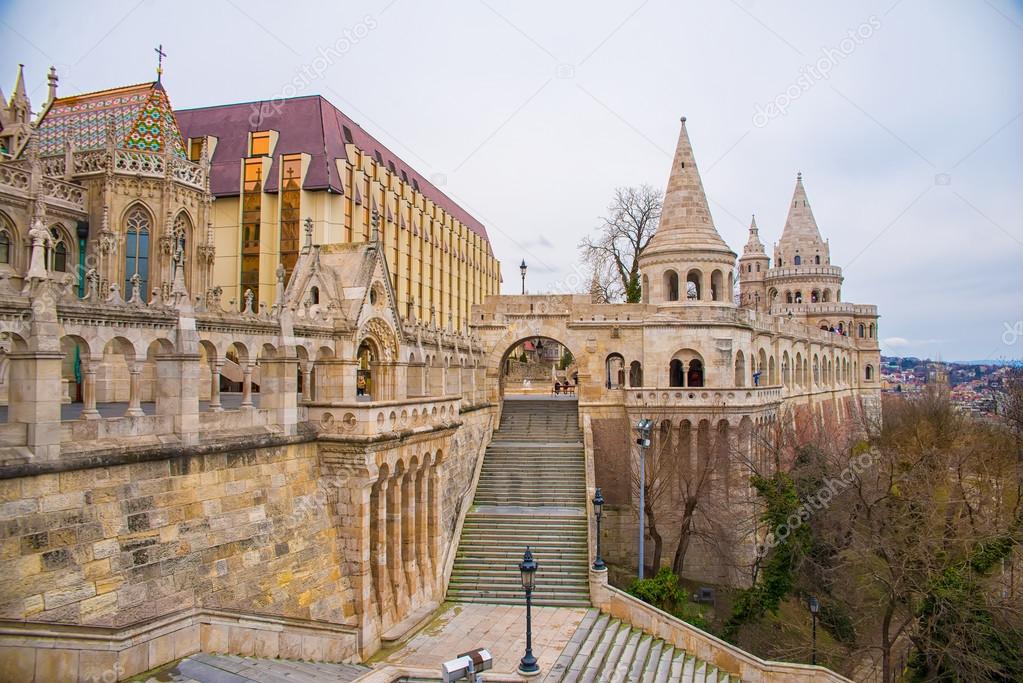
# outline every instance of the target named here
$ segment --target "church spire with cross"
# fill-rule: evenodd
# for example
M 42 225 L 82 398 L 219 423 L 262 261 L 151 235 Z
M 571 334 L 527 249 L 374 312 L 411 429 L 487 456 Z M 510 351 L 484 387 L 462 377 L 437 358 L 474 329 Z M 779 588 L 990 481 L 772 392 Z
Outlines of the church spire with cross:
M 162 43 L 157 46 L 159 47 L 153 49 L 158 54 L 157 79 L 157 83 L 162 83 L 163 65 L 162 67 L 163 58 L 168 55 L 163 50 Z

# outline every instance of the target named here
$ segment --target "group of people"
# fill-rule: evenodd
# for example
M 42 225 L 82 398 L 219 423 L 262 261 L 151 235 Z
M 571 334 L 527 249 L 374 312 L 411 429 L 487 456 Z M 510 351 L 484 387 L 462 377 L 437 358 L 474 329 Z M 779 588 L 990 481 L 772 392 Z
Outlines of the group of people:
M 555 380 L 553 391 L 555 395 L 566 394 L 574 394 L 575 386 L 567 378 L 563 384 L 560 380 Z

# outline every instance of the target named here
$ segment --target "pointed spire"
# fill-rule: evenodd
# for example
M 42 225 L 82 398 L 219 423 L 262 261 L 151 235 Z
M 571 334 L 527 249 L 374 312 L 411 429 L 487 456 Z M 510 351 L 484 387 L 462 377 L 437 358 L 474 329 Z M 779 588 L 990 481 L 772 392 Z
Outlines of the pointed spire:
M 786 221 L 780 241 L 781 245 L 799 246 L 804 249 L 808 249 L 812 245 L 816 245 L 823 242 L 822 238 L 808 201 L 800 171 L 797 175 L 796 184 Z
M 643 253 L 647 255 L 690 250 L 713 251 L 730 254 L 734 260 L 734 254 L 715 229 L 689 137 L 686 128 L 686 118 L 682 116 L 679 138 L 664 198 L 659 228 Z
M 24 82 L 24 76 L 23 72 L 24 66 L 23 64 L 19 64 L 14 90 L 12 94 L 12 103 L 15 98 L 23 99 L 27 100 L 26 88 Z
M 25 65 L 19 64 L 15 86 L 9 104 L 12 123 L 28 123 L 31 113 L 31 107 L 26 90 L 23 70 Z
M 765 254 L 765 248 L 759 237 L 758 228 L 754 214 L 751 219 L 751 222 L 749 230 L 749 237 L 744 249 L 744 255 L 751 254 Z

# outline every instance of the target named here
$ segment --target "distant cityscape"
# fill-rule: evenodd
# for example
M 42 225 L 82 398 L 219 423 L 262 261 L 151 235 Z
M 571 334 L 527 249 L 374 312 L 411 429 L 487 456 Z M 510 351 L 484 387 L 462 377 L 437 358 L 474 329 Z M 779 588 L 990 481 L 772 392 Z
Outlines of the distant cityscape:
M 961 361 L 948 362 L 910 357 L 895 357 L 881 356 L 882 391 L 886 394 L 916 394 L 931 385 L 947 389 L 954 404 L 963 411 L 977 416 L 992 417 L 998 414 L 999 401 L 1006 378 L 1023 367 L 1023 361 L 1013 360 Z

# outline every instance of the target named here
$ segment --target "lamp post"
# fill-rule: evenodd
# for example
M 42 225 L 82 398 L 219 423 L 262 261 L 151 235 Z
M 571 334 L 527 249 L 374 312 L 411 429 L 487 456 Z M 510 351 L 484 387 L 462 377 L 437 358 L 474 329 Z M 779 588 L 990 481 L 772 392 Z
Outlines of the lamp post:
M 644 579 L 645 554 L 644 550 L 645 538 L 645 460 L 646 449 L 650 446 L 650 437 L 654 421 L 644 418 L 638 421 L 636 428 L 640 436 L 636 441 L 640 448 L 639 499 L 639 530 L 638 553 L 639 557 L 638 566 L 638 579 Z
M 606 569 L 606 565 L 601 556 L 600 546 L 601 534 L 601 525 L 602 509 L 604 502 L 600 488 L 597 487 L 592 501 L 596 523 L 596 548 L 595 559 L 592 565 L 593 570 L 602 571 Z
M 519 567 L 522 586 L 525 592 L 526 604 L 526 647 L 524 655 L 520 661 L 518 672 L 525 676 L 532 676 L 539 673 L 539 667 L 537 661 L 532 652 L 531 641 L 531 597 L 535 584 L 535 576 L 538 566 L 528 546 Z
M 525 279 L 527 270 L 527 266 L 523 258 L 520 266 L 520 270 L 522 283 L 522 295 L 525 295 Z
M 819 600 L 814 596 L 810 596 L 808 605 L 812 618 L 812 645 L 811 664 L 816 666 L 816 625 L 817 617 L 820 607 Z

